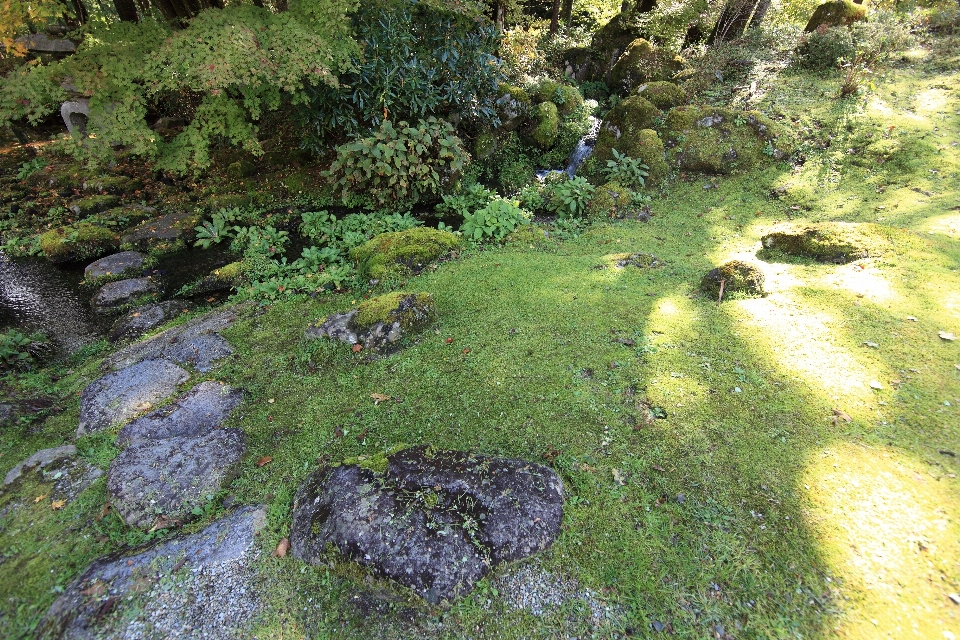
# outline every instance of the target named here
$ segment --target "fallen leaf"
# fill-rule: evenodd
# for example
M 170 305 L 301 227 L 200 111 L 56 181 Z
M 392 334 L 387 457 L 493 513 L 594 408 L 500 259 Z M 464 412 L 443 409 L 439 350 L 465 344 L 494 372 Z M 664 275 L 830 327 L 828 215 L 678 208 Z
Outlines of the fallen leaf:
M 852 418 L 847 414 L 841 410 L 835 408 L 831 411 L 833 411 L 834 416 L 843 420 L 848 423 L 852 422 Z
M 445 341 L 446 344 L 450 344 L 454 341 L 452 337 L 448 337 Z
M 879 348 L 879 344 L 874 342 L 870 342 L 868 341 L 863 343 L 866 346 L 872 348 Z
M 256 463 L 258 467 L 262 467 L 268 464 L 274 459 L 270 456 L 264 456 L 260 458 L 259 458 Z
M 267 402 L 271 404 L 272 404 L 276 401 L 274 400 L 276 399 L 272 398 L 267 401 Z
M 80 593 L 85 596 L 89 596 L 98 597 L 103 595 L 106 591 L 106 587 L 104 583 L 98 581 L 93 584 L 89 587 L 81 591 Z
M 657 464 L 653 464 L 652 463 L 651 468 L 655 470 L 663 473 L 667 471 L 661 466 Z
M 938 335 L 941 339 L 949 341 L 953 341 L 957 338 L 951 333 L 943 331 L 939 331 Z
M 879 390 L 883 388 L 881 383 L 879 381 L 873 380 L 869 383 L 869 386 L 873 389 Z
M 110 513 L 111 505 L 108 501 L 103 507 L 97 517 L 97 521 L 101 520 Z
M 339 438 L 344 436 L 344 433 L 341 427 L 336 427 L 334 431 L 334 436 Z
M 616 485 L 620 486 L 624 486 L 625 482 L 622 474 L 619 469 L 614 468 L 612 471 L 613 478 Z
M 377 393 L 373 393 L 369 396 L 374 399 L 375 405 L 377 405 L 381 402 L 390 400 L 391 396 L 385 394 Z
M 468 354 L 472 351 L 471 350 L 470 348 L 466 348 L 461 352 L 464 354 Z
M 359 352 L 363 349 L 362 345 L 358 344 L 354 344 L 352 347 L 352 351 L 355 353 Z
M 290 547 L 290 544 L 288 538 L 284 537 L 279 543 L 276 548 L 272 555 L 275 557 L 283 558 L 287 553 Z
M 35 504 L 40 502 L 46 499 L 46 494 L 42 494 L 44 495 L 37 496 L 34 500 Z
M 54 510 L 59 510 L 64 508 L 66 504 L 66 500 L 56 500 L 51 502 L 51 508 Z

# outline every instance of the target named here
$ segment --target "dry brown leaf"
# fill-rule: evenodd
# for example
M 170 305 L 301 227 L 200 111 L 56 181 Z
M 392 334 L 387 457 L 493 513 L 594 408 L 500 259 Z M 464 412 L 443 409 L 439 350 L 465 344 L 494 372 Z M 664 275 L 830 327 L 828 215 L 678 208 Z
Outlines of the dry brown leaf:
M 352 351 L 355 353 L 359 352 L 363 349 L 362 345 L 358 344 L 354 344 L 352 347 Z
M 383 401 L 384 402 L 390 400 L 391 396 L 385 394 L 377 393 L 373 393 L 369 396 L 374 399 L 376 405 Z
M 834 415 L 835 416 L 843 420 L 848 423 L 852 422 L 852 418 L 847 414 L 841 410 L 835 408 L 832 410 Z
M 34 500 L 35 504 L 40 502 L 46 499 L 46 494 L 41 494 L 43 495 L 37 496 Z
M 256 463 L 258 467 L 262 467 L 271 462 L 273 458 L 270 456 L 264 456 L 260 458 L 259 458 Z
M 106 591 L 106 587 L 104 583 L 97 581 L 99 582 L 94 582 L 91 586 L 81 591 L 80 593 L 85 596 L 89 596 L 98 597 L 103 595 Z
M 275 557 L 284 558 L 290 548 L 290 544 L 288 538 L 284 537 L 279 543 L 276 548 L 272 555 Z
M 51 508 L 54 510 L 59 510 L 64 508 L 66 504 L 66 500 L 56 500 L 51 502 Z

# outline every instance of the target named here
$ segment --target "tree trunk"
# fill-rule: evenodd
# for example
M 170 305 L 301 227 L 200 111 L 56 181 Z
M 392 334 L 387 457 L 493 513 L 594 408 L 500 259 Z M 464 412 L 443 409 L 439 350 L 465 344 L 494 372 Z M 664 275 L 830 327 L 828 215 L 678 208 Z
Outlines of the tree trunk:
M 72 4 L 74 9 L 77 25 L 83 25 L 89 20 L 89 13 L 82 0 L 72 0 Z
M 137 8 L 134 0 L 113 0 L 114 5 L 121 21 L 133 22 L 137 22 L 139 19 Z
M 749 28 L 755 28 L 761 25 L 771 5 L 771 0 L 760 0 L 750 21 Z
M 651 11 L 656 8 L 657 4 L 657 0 L 638 0 L 636 4 L 636 13 L 646 13 Z
M 553 0 L 549 32 L 551 36 L 555 35 L 557 33 L 559 26 L 559 17 L 561 0 Z
M 708 45 L 736 39 L 743 35 L 752 17 L 766 0 L 727 0 L 714 28 L 707 41 Z M 766 7 L 761 13 L 766 14 Z
M 498 31 L 502 33 L 504 30 L 505 15 L 506 9 L 505 0 L 494 0 L 494 22 Z
M 561 17 L 560 16 L 561 21 L 565 26 L 569 28 L 572 23 L 572 16 L 573 0 L 562 0 Z

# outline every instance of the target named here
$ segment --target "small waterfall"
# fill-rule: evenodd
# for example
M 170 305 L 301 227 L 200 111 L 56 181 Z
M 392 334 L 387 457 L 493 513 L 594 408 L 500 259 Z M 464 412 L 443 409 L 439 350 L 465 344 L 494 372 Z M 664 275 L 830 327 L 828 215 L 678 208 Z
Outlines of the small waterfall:
M 551 170 L 545 169 L 537 170 L 535 174 L 538 180 L 543 181 L 548 175 L 553 174 L 566 173 L 571 180 L 574 177 L 577 170 L 582 164 L 592 153 L 598 137 L 601 121 L 593 116 L 589 116 L 590 128 L 587 134 L 580 139 L 569 157 L 567 167 L 563 170 Z

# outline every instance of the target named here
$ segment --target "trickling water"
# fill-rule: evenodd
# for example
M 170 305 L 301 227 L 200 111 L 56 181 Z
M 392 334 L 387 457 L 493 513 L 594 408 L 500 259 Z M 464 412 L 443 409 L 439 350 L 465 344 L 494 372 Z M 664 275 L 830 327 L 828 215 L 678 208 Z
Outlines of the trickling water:
M 601 121 L 593 116 L 589 116 L 589 120 L 591 127 L 587 134 L 581 138 L 569 157 L 567 167 L 563 170 L 549 170 L 545 169 L 537 170 L 535 174 L 538 180 L 543 181 L 548 175 L 553 174 L 566 173 L 571 180 L 574 177 L 577 170 L 582 164 L 592 153 L 598 137 Z
M 35 260 L 17 262 L 10 259 L 0 251 L 0 327 L 19 327 L 26 332 L 40 332 L 62 349 L 71 352 L 97 339 L 101 332 L 88 305 L 77 284 L 79 278 L 77 274 L 60 271 L 51 264 Z

